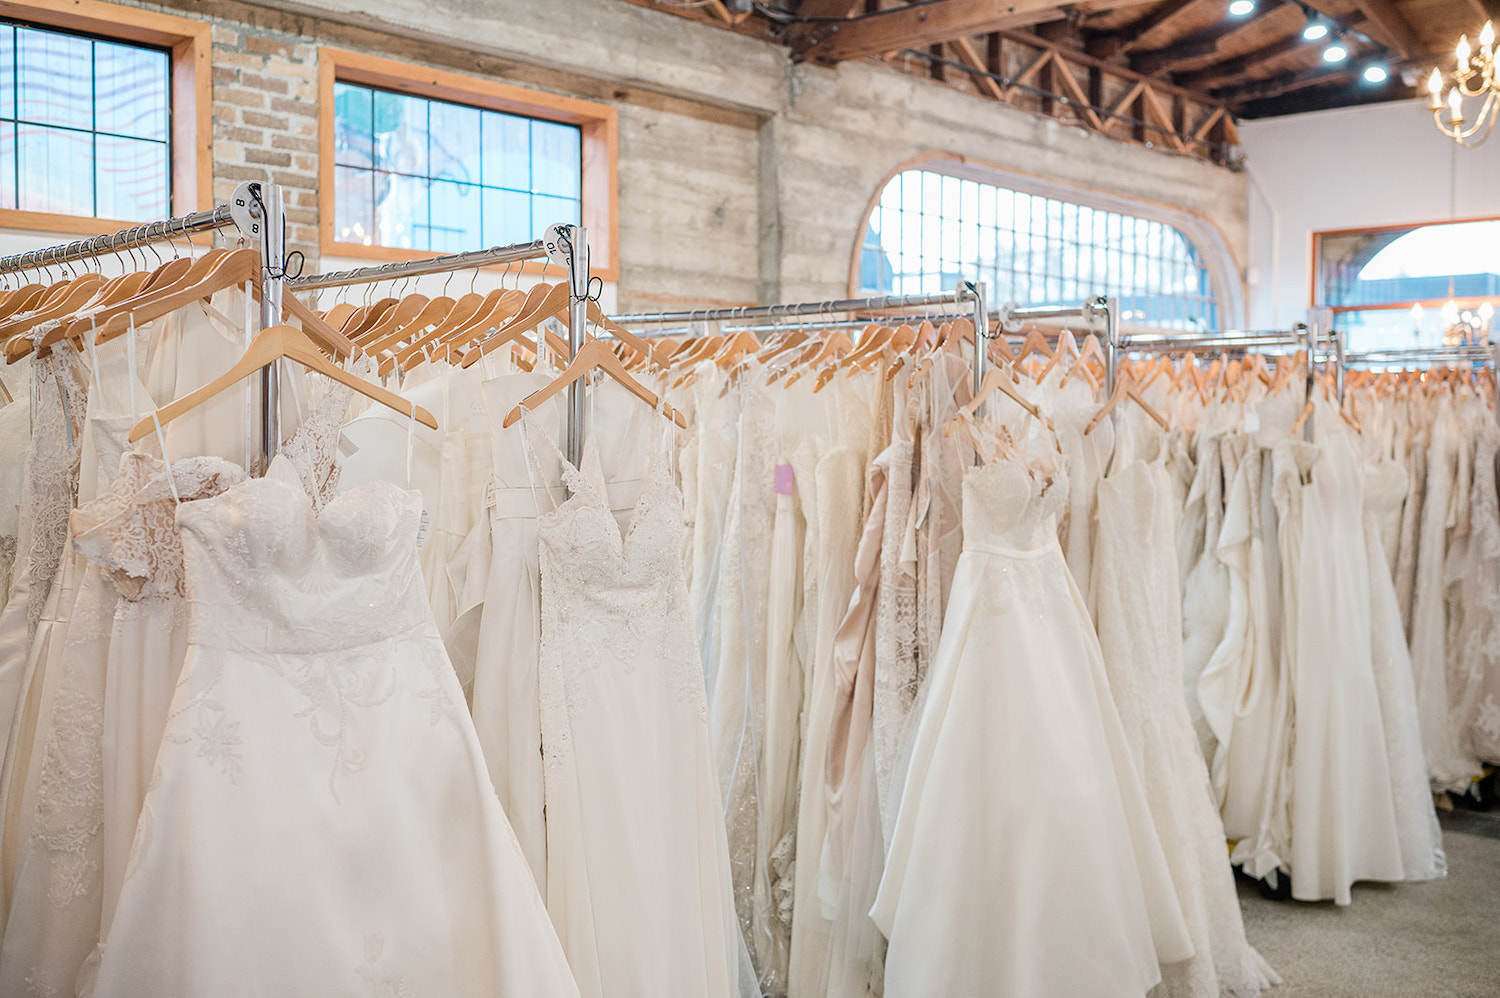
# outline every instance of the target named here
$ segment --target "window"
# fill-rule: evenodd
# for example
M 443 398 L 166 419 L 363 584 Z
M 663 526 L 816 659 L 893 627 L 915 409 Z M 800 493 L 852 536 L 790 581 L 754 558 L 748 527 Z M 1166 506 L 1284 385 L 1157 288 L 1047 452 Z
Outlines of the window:
M 1318 233 L 1314 236 L 1315 258 L 1314 306 L 1328 308 L 1333 314 L 1335 328 L 1347 333 L 1349 349 L 1360 351 L 1444 344 L 1455 345 L 1486 342 L 1493 328 L 1495 306 L 1500 303 L 1500 218 L 1458 222 Z
M 114 42 L 23 25 L 0 23 L 0 208 L 147 222 L 170 214 L 169 53 L 157 48 Z
M 72 0 L 68 3 L 5 3 L 6 20 L 0 21 L 0 228 L 84 234 L 100 233 L 209 207 L 212 202 L 209 79 L 209 24 L 93 0 Z
M 587 226 L 594 271 L 615 280 L 615 194 L 616 112 L 605 106 L 379 58 L 325 48 L 319 51 L 323 105 L 322 190 L 333 193 L 322 209 L 322 251 L 325 256 L 399 260 L 533 240 L 555 221 Z
M 523 117 L 347 83 L 335 83 L 335 228 L 338 241 L 400 248 L 455 252 L 530 240 L 553 222 L 581 223 L 581 131 L 577 126 Z
M 1123 323 L 1160 328 L 1212 330 L 1219 328 L 1219 304 L 1211 272 L 1194 241 L 1172 223 L 924 168 L 900 172 L 886 184 L 872 210 L 860 249 L 859 280 L 861 293 L 923 294 L 950 290 L 962 280 L 985 281 L 992 302 L 1013 301 L 1023 306 L 1071 306 L 1099 293 L 1118 298 Z

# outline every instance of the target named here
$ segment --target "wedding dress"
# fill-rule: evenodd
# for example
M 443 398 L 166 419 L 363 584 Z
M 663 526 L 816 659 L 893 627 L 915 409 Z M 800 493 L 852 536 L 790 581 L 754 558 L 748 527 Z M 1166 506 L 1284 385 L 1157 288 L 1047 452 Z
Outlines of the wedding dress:
M 1424 746 L 1430 777 L 1434 790 L 1463 790 L 1480 771 L 1477 760 L 1465 756 L 1451 712 L 1448 688 L 1447 603 L 1445 572 L 1450 529 L 1455 523 L 1454 499 L 1468 500 L 1458 483 L 1463 442 L 1452 398 L 1445 395 L 1435 400 L 1427 456 L 1426 494 L 1422 506 L 1411 623 L 1410 646 Z
M 964 544 L 937 659 L 931 670 L 890 852 L 872 916 L 889 941 L 885 972 L 885 996 L 1141 996 L 1160 980 L 1158 962 L 1179 962 L 1193 955 L 1166 863 L 1104 674 L 1097 637 L 1056 539 L 1056 519 L 1068 501 L 1064 473 L 1033 473 L 1019 461 L 998 459 L 968 474 L 964 484 Z
M 1289 439 L 1276 447 L 1274 490 L 1279 515 L 1283 578 L 1283 611 L 1296 731 L 1292 739 L 1290 807 L 1294 822 L 1288 857 L 1293 898 L 1351 903 L 1350 885 L 1359 880 L 1399 881 L 1405 878 L 1383 723 L 1372 663 L 1370 577 L 1363 523 L 1363 483 L 1354 444 L 1336 411 L 1320 398 L 1313 416 L 1318 444 Z
M 1224 849 L 1225 835 L 1181 687 L 1180 596 L 1174 538 L 1172 485 L 1165 464 L 1167 437 L 1130 424 L 1129 418 L 1120 420 L 1111 468 L 1098 485 L 1098 538 L 1093 558 L 1098 634 L 1111 690 L 1158 829 L 1195 952 L 1189 961 L 1164 965 L 1158 995 L 1206 998 L 1251 998 L 1276 979 L 1247 943 L 1228 857 Z
M 707 705 L 681 562 L 682 503 L 663 449 L 623 534 L 610 508 L 597 448 L 591 436 L 579 470 L 561 462 L 572 498 L 537 520 L 542 588 L 539 681 L 546 798 L 547 906 L 584 997 L 671 995 L 729 998 L 739 994 L 739 937 L 708 722 Z
M 421 497 L 378 482 L 336 497 L 316 514 L 296 472 L 280 457 L 264 477 L 178 508 L 192 607 L 190 643 L 97 976 L 96 994 L 172 996 L 354 993 L 545 996 L 578 995 L 553 929 L 488 779 L 463 699 L 428 608 L 416 553 Z

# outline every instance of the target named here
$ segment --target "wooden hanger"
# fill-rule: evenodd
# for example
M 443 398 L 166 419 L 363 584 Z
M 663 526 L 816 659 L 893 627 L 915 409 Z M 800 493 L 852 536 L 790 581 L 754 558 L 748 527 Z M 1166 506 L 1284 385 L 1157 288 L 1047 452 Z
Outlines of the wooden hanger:
M 385 335 L 372 341 L 367 348 L 369 353 L 384 356 L 392 353 L 423 337 L 429 331 L 444 321 L 456 305 L 456 301 L 450 297 L 438 296 L 429 300 L 416 315 L 398 324 Z
M 1054 353 L 1045 336 L 1034 326 L 1024 339 L 1020 349 L 1015 355 L 1014 363 L 1019 363 L 1034 353 L 1051 359 Z
M 655 409 L 659 407 L 665 416 L 684 429 L 687 425 L 685 417 L 677 410 L 661 401 L 657 395 L 630 375 L 605 340 L 592 339 L 583 345 L 559 377 L 524 399 L 507 414 L 502 423 L 502 427 L 509 427 L 521 418 L 524 411 L 532 410 L 554 396 L 564 388 L 593 371 L 598 370 L 613 378 L 639 399 Z
M 855 347 L 844 329 L 833 329 L 819 342 L 812 344 L 806 352 L 792 362 L 784 384 L 789 386 L 795 383 L 805 371 L 815 368 L 839 355 L 852 352 Z
M 567 289 L 565 285 L 554 285 L 541 294 L 538 306 L 529 312 L 523 308 L 521 313 L 464 353 L 461 362 L 462 368 L 468 368 L 486 354 L 530 331 L 557 314 L 556 303 L 558 288 L 562 291 L 562 308 L 567 306 Z M 562 356 L 568 356 L 568 346 L 553 334 L 543 332 L 548 344 Z M 563 349 L 557 350 L 553 345 L 555 340 Z
M 358 378 L 330 360 L 317 349 L 307 334 L 292 326 L 283 324 L 270 327 L 257 334 L 244 354 L 229 371 L 205 385 L 157 410 L 155 414 L 136 423 L 129 434 L 129 440 L 134 443 L 149 434 L 159 425 L 163 426 L 220 394 L 251 375 L 283 358 L 291 360 L 344 385 L 380 404 L 415 419 L 431 429 L 437 429 L 436 419 L 424 409 L 379 386 Z
M 341 331 L 352 338 L 357 338 L 368 329 L 383 318 L 401 301 L 394 297 L 387 297 L 378 300 L 370 305 L 358 307 L 340 327 Z
M 473 341 L 493 332 L 519 312 L 529 296 L 517 289 L 498 289 L 486 295 L 483 303 L 473 317 L 462 322 L 441 340 L 442 348 L 438 355 L 443 357 L 450 363 L 456 363 L 464 347 Z
M 372 348 L 375 343 L 384 339 L 399 327 L 417 317 L 427 306 L 430 300 L 427 296 L 418 293 L 406 296 L 398 301 L 394 307 L 386 311 L 382 317 L 352 337 L 366 352 L 373 352 Z
M 1098 383 L 1088 366 L 1089 359 L 1096 359 L 1102 367 L 1105 362 L 1100 342 L 1096 334 L 1090 333 L 1085 338 L 1072 365 L 1062 378 L 1061 385 L 1065 386 L 1075 374 L 1081 374 L 1097 393 Z
M 38 283 L 34 283 L 19 288 L 9 294 L 0 305 L 0 322 L 13 316 L 31 309 L 42 300 L 50 286 Z
M 340 302 L 335 304 L 321 316 L 327 324 L 335 328 L 341 328 L 359 307 L 347 302 Z
M 415 339 L 407 346 L 397 350 L 381 364 L 379 373 L 383 376 L 396 367 L 407 371 L 441 343 L 444 337 L 449 336 L 478 314 L 486 299 L 484 295 L 472 292 L 457 299 L 446 316 L 426 334 Z
M 1055 429 L 1052 421 L 1033 404 L 1020 395 L 1013 387 L 1014 382 L 1010 373 L 1005 367 L 998 365 L 987 370 L 978 391 L 968 404 L 961 408 L 972 418 L 988 398 L 997 391 L 1010 398 L 1050 430 Z
M 5 353 L 8 361 L 12 363 L 31 352 L 34 346 L 26 333 L 39 324 L 56 319 L 63 319 L 81 309 L 96 296 L 107 280 L 100 274 L 92 273 L 83 275 L 71 281 L 64 292 L 50 305 L 25 314 L 0 326 L 0 339 L 7 339 Z
M 94 343 L 102 344 L 130 330 L 132 319 L 137 326 L 155 320 L 200 299 L 209 298 L 218 291 L 250 284 L 258 284 L 261 276 L 261 256 L 257 250 L 245 249 L 226 254 L 200 279 L 164 295 L 156 295 L 98 325 Z M 66 335 L 81 335 L 92 327 L 85 319 L 72 324 Z
M 1075 364 L 1080 353 L 1077 343 L 1070 330 L 1064 329 L 1059 334 L 1056 347 L 1050 360 L 1043 368 L 1038 377 L 1038 381 L 1044 380 L 1064 357 L 1071 358 Z
M 1122 370 L 1117 376 L 1113 393 L 1085 428 L 1084 435 L 1091 434 L 1110 411 L 1116 407 L 1121 400 L 1129 398 L 1139 406 L 1164 430 L 1169 430 L 1170 426 L 1164 417 L 1142 399 L 1135 389 L 1132 376 L 1129 372 Z

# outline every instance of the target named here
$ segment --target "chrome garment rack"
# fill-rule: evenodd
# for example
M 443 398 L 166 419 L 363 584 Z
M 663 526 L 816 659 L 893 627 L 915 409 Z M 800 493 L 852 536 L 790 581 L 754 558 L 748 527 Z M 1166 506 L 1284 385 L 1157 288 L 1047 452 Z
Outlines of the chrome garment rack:
M 545 259 L 567 269 L 569 292 L 569 347 L 574 356 L 582 345 L 589 301 L 590 261 L 586 228 L 567 224 L 556 224 L 549 227 L 542 238 L 528 242 L 404 262 L 385 264 L 296 278 L 287 282 L 293 291 L 347 286 L 539 259 Z M 568 385 L 566 453 L 569 461 L 577 466 L 581 456 L 586 410 L 580 380 Z
M 285 280 L 285 220 L 282 191 L 279 185 L 241 183 L 230 202 L 207 210 L 139 225 L 113 233 L 0 258 L 0 275 L 45 269 L 82 261 L 98 262 L 100 255 L 116 254 L 204 232 L 235 227 L 243 238 L 255 241 L 262 256 L 260 329 L 268 328 L 282 321 L 282 287 Z M 267 467 L 279 444 L 279 393 L 275 364 L 262 370 L 261 468 Z
M 899 313 L 914 309 L 946 305 L 969 305 L 968 313 L 978 333 L 988 329 L 983 283 L 964 282 L 954 291 L 925 295 L 876 297 L 756 306 L 747 306 L 667 312 L 614 315 L 615 321 L 625 326 L 735 321 L 745 319 L 779 319 L 858 312 L 873 313 Z M 974 382 L 976 393 L 984 373 L 984 350 L 976 349 Z M 642 333 L 646 336 L 662 336 L 678 330 L 661 329 Z M 868 320 L 850 320 L 833 324 L 839 326 L 861 326 Z M 779 327 L 771 325 L 742 328 L 769 331 Z
M 1077 307 L 1021 307 L 1014 303 L 1006 303 L 992 317 L 997 323 L 996 335 L 1017 333 L 1024 323 L 1058 319 L 1081 318 L 1092 327 L 1102 324 L 1105 359 L 1105 397 L 1113 393 L 1116 370 L 1117 347 L 1119 339 L 1118 300 L 1104 296 L 1093 296 Z M 981 369 L 988 362 L 986 358 L 980 362 Z

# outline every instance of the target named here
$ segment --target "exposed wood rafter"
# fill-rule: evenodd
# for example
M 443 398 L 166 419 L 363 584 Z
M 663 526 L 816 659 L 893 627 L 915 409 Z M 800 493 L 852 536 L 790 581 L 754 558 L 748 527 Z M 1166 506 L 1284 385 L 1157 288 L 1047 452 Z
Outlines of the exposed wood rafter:
M 818 41 L 794 53 L 802 60 L 832 63 L 868 57 L 909 48 L 920 49 L 932 44 L 981 34 L 1005 28 L 1037 23 L 1057 14 L 1058 0 L 939 0 L 934 3 L 882 10 L 874 14 L 851 19 L 845 24 L 826 25 Z M 1130 0 L 1137 4 L 1145 0 Z
M 1413 58 L 1422 53 L 1425 47 L 1408 20 L 1397 8 L 1392 0 L 1354 0 L 1355 6 L 1387 36 L 1403 59 Z
M 1108 59 L 1132 50 L 1137 47 L 1144 36 L 1168 23 L 1202 0 L 1166 0 L 1147 15 L 1112 32 L 1089 40 L 1087 51 L 1093 56 Z

